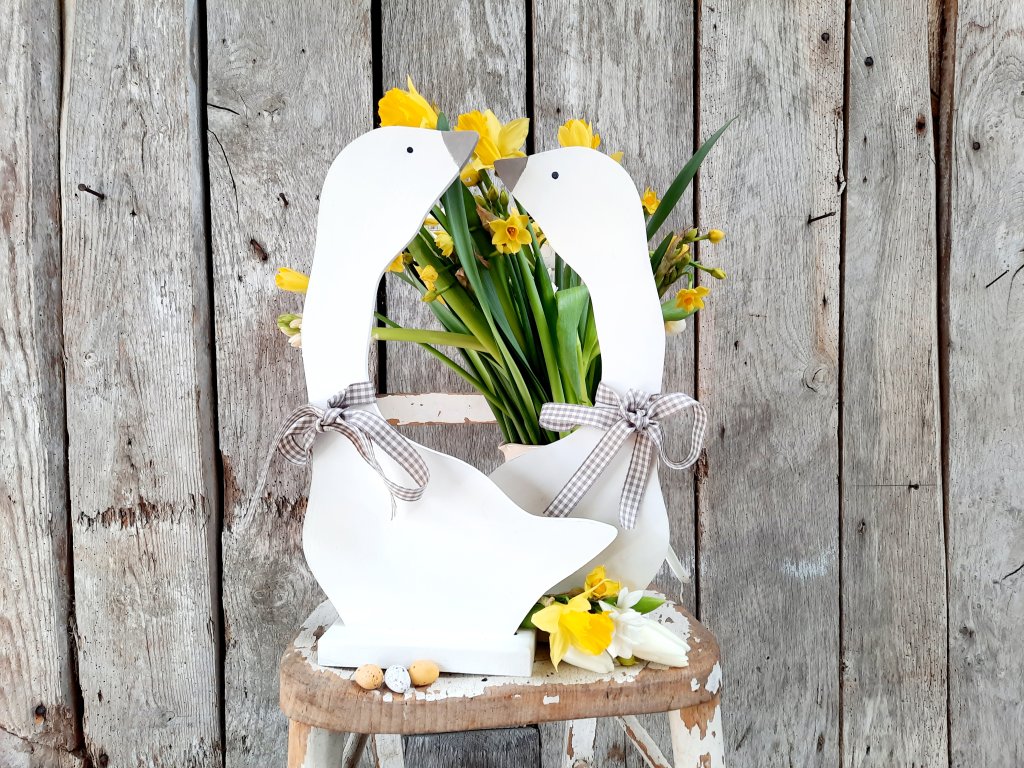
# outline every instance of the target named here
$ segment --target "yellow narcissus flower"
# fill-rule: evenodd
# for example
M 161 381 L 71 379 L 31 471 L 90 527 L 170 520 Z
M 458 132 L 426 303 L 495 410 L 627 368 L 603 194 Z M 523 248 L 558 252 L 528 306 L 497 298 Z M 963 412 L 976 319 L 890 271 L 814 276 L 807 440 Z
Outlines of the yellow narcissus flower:
M 275 283 L 278 288 L 287 291 L 300 293 L 304 293 L 308 290 L 309 278 L 305 274 L 286 267 L 280 267 L 275 276 Z
M 436 282 L 439 278 L 439 275 L 436 269 L 432 266 L 428 266 L 424 267 L 417 267 L 417 272 L 426 287 L 428 291 L 436 291 Z
M 717 243 L 721 241 L 726 237 L 724 231 L 716 229 L 711 229 L 707 234 L 707 239 L 712 243 Z
M 529 119 L 525 118 L 514 119 L 503 126 L 492 110 L 488 109 L 483 112 L 476 110 L 460 115 L 455 126 L 455 131 L 476 131 L 480 137 L 476 147 L 474 157 L 461 174 L 463 181 L 471 186 L 479 182 L 479 170 L 493 168 L 494 161 L 500 159 L 526 156 L 523 151 L 529 128 Z
M 603 599 L 618 593 L 622 585 L 618 582 L 607 578 L 604 566 L 597 566 L 587 576 L 585 582 L 585 590 L 597 599 Z
M 676 300 L 676 306 L 688 312 L 692 312 L 704 308 L 703 298 L 710 293 L 709 288 L 702 286 L 698 286 L 693 288 L 683 288 L 677 293 Z
M 534 626 L 548 633 L 551 659 L 556 669 L 571 647 L 593 656 L 600 654 L 607 649 L 612 640 L 614 624 L 611 618 L 603 613 L 590 613 L 591 607 L 589 593 L 585 592 L 574 597 L 566 604 L 555 602 L 533 614 L 531 620 Z
M 495 219 L 489 223 L 493 233 L 492 242 L 500 253 L 518 253 L 524 245 L 531 243 L 532 239 L 527 227 L 528 219 L 526 215 L 520 214 L 510 214 L 506 220 Z
M 405 254 L 400 252 L 387 267 L 387 272 L 400 273 L 404 271 L 405 263 Z
M 410 77 L 407 77 L 407 92 L 397 88 L 393 88 L 386 92 L 378 104 L 378 111 L 381 127 L 400 126 L 418 127 L 435 129 L 437 125 L 438 114 L 436 108 L 417 92 Z
M 660 202 L 659 198 L 652 188 L 647 187 L 642 197 L 642 203 L 648 215 L 653 215 L 657 209 Z
M 570 119 L 558 129 L 557 137 L 560 145 L 564 147 L 579 146 L 597 149 L 601 143 L 601 136 L 593 132 L 591 125 L 582 119 Z M 611 158 L 620 163 L 624 154 L 621 151 L 609 154 Z
M 443 256 L 448 257 L 452 255 L 454 247 L 454 243 L 451 235 L 444 231 L 440 230 L 432 233 L 435 244 L 438 248 Z

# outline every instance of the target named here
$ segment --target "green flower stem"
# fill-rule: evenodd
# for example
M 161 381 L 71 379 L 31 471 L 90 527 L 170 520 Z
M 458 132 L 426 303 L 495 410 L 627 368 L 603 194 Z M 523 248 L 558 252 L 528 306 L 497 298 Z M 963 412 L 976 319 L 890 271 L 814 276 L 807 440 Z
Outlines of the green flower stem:
M 442 331 L 403 328 L 375 327 L 372 332 L 373 339 L 380 341 L 396 341 L 423 344 L 435 344 L 479 351 L 487 351 L 485 346 L 474 336 L 467 334 L 461 334 Z

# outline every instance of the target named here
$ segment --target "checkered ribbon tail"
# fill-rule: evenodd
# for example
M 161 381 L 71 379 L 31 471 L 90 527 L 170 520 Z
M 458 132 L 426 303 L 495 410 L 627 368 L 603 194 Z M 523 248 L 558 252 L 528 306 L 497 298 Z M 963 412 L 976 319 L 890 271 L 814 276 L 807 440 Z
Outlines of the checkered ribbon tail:
M 374 403 L 376 399 L 375 386 L 369 382 L 360 382 L 347 387 L 330 399 L 326 411 L 308 403 L 299 407 L 288 416 L 275 442 L 278 451 L 291 463 L 302 465 L 309 461 L 312 446 L 317 436 L 325 431 L 335 431 L 350 440 L 365 462 L 374 469 L 383 480 L 392 495 L 392 512 L 395 512 L 395 499 L 414 501 L 420 499 L 429 480 L 429 470 L 423 459 L 410 442 L 377 413 L 352 407 Z M 374 443 L 400 465 L 414 482 L 412 486 L 403 486 L 386 476 L 373 451 Z
M 583 498 L 632 434 L 637 435 L 622 492 L 619 509 L 622 528 L 631 529 L 635 526 L 638 511 L 656 454 L 669 468 L 682 469 L 696 463 L 700 453 L 707 421 L 706 409 L 700 403 L 683 393 L 650 394 L 631 388 L 624 398 L 602 382 L 598 388 L 594 406 L 554 403 L 544 404 L 540 416 L 540 425 L 547 429 L 562 432 L 582 425 L 607 430 L 590 454 L 545 510 L 547 516 L 566 517 Z M 694 412 L 689 454 L 681 461 L 673 460 L 666 454 L 660 420 L 691 408 Z

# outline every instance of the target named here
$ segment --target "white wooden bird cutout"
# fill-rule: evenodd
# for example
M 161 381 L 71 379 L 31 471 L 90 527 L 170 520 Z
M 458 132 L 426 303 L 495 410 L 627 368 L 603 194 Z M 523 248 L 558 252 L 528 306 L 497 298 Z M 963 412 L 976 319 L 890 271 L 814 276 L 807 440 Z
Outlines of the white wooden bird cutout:
M 582 278 L 591 293 L 602 357 L 602 381 L 622 395 L 632 387 L 651 394 L 662 392 L 665 334 L 658 294 L 650 266 L 647 238 L 640 197 L 629 173 L 605 154 L 588 148 L 566 147 L 521 158 L 497 161 L 494 168 L 510 192 L 542 228 L 551 246 Z M 657 573 L 669 550 L 668 519 L 655 464 L 648 477 L 635 527 L 621 530 L 608 549 L 560 584 L 555 591 L 579 583 L 593 565 L 605 564 L 608 574 L 635 589 L 646 587 Z M 540 515 L 598 443 L 605 431 L 583 426 L 558 442 L 528 451 L 495 470 L 490 477 L 521 507 Z M 635 438 L 630 438 L 571 515 L 615 524 L 619 523 L 619 502 Z
M 419 501 L 394 501 L 385 483 L 345 436 L 329 431 L 317 435 L 312 450 L 312 478 L 302 540 L 307 562 L 344 623 L 331 628 L 319 642 L 320 662 L 340 666 L 406 664 L 418 658 L 432 658 L 446 671 L 529 675 L 533 639 L 513 637 L 519 624 L 540 595 L 602 551 L 615 536 L 614 528 L 595 521 L 539 518 L 522 510 L 483 473 L 459 460 L 412 443 L 430 473 Z M 427 213 L 470 157 L 479 136 L 471 132 L 443 132 L 416 128 L 386 127 L 364 134 L 346 147 L 331 166 L 321 193 L 315 253 L 303 314 L 303 354 L 309 402 L 322 408 L 343 387 L 368 380 L 367 352 L 377 285 L 386 267 L 417 233 Z M 374 454 L 385 476 L 404 483 L 409 479 L 398 464 L 375 445 Z M 375 403 L 354 408 L 380 416 Z

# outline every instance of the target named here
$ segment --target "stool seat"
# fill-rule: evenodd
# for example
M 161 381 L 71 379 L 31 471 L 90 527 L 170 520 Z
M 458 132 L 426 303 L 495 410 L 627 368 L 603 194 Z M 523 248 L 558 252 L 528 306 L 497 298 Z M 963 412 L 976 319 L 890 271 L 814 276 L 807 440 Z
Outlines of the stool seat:
M 689 644 L 688 665 L 677 669 L 642 661 L 630 667 L 618 666 L 609 674 L 589 672 L 564 663 L 556 671 L 548 658 L 538 653 L 531 678 L 442 674 L 434 684 L 398 695 L 385 690 L 365 691 L 353 682 L 352 670 L 323 667 L 317 663 L 317 639 L 339 618 L 327 600 L 311 614 L 284 655 L 281 664 L 280 705 L 289 720 L 329 731 L 371 734 L 418 734 L 519 726 L 533 723 L 690 710 L 713 701 L 716 707 L 721 679 L 718 644 L 713 635 L 682 607 L 666 604 L 650 614 Z

